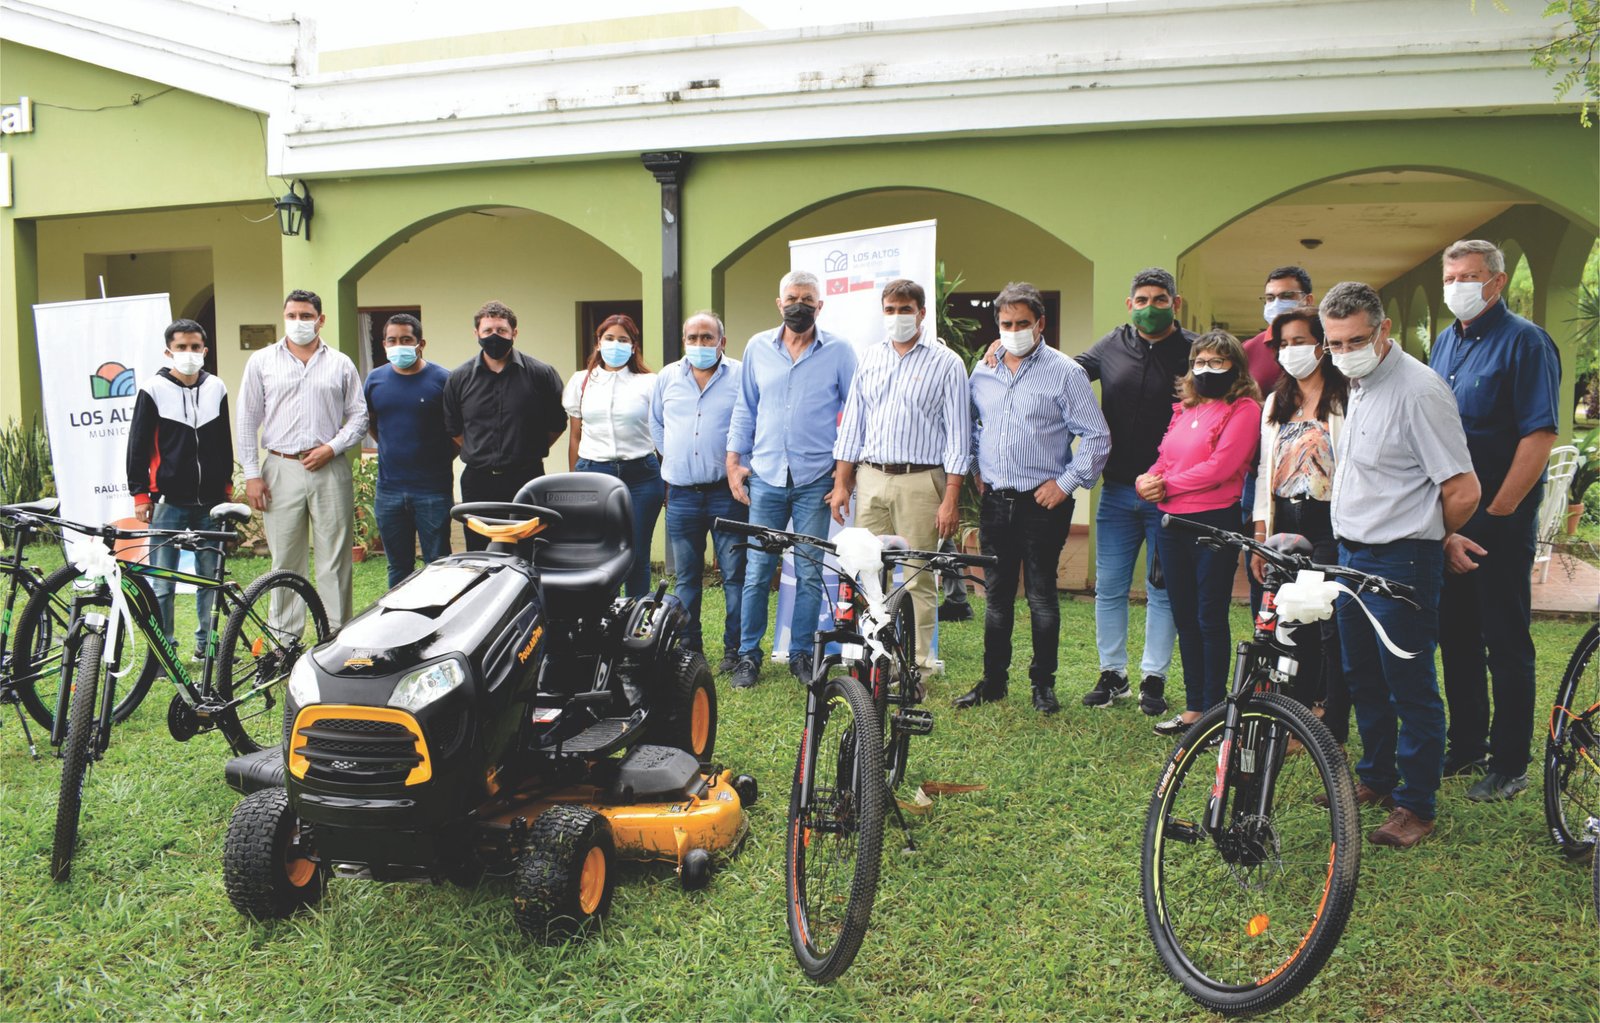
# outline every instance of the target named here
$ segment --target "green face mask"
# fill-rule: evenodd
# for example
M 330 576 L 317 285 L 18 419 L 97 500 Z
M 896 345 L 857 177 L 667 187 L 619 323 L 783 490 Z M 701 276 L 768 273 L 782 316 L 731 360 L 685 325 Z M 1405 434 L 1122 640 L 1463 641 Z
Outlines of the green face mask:
M 1174 321 L 1174 311 L 1170 308 L 1161 308 L 1152 305 L 1132 310 L 1130 318 L 1134 325 L 1145 335 L 1159 335 L 1166 332 Z

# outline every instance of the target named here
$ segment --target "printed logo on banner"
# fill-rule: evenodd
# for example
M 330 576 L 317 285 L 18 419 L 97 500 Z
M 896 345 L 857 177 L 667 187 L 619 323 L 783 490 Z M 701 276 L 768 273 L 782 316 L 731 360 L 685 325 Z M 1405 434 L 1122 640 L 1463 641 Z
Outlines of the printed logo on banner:
M 827 255 L 824 260 L 824 273 L 830 273 L 843 272 L 849 270 L 849 255 L 841 250 L 834 250 Z
M 99 400 L 114 398 L 130 397 L 136 394 L 136 376 L 134 370 L 116 362 L 106 362 L 99 367 L 95 374 L 90 377 L 90 390 L 93 398 Z

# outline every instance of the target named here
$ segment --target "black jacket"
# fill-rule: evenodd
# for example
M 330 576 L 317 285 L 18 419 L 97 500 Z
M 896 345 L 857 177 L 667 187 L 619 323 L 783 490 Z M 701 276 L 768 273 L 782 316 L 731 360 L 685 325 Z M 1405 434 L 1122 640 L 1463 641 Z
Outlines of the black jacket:
M 218 377 L 201 371 L 194 386 L 184 386 L 166 367 L 142 386 L 137 397 L 128 436 L 127 469 L 130 490 L 137 505 L 149 504 L 158 496 L 173 504 L 213 506 L 231 498 L 234 458 L 226 389 Z
M 1163 340 L 1153 343 L 1145 341 L 1131 324 L 1122 324 L 1075 358 L 1093 380 L 1100 380 L 1102 410 L 1110 430 L 1112 449 L 1102 475 L 1108 481 L 1131 484 L 1156 462 L 1159 445 L 1171 420 L 1177 380 L 1188 372 L 1190 348 L 1197 336 L 1180 327 Z

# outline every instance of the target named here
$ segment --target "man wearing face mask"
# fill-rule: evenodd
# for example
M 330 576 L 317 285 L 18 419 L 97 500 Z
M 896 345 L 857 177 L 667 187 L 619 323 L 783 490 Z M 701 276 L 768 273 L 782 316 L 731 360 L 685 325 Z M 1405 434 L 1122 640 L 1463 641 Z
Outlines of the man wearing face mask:
M 834 447 L 835 485 L 827 500 L 842 525 L 854 488 L 856 500 L 855 524 L 879 535 L 899 535 L 915 550 L 935 550 L 941 538 L 954 535 L 959 519 L 959 493 L 968 466 L 971 429 L 966 371 L 960 358 L 925 328 L 925 289 L 909 279 L 896 279 L 882 289 L 885 339 L 867 350 L 854 376 Z M 917 657 L 925 672 L 933 669 L 931 654 L 937 610 L 934 574 L 924 571 L 911 578 L 910 591 L 917 632 Z
M 1111 451 L 1111 436 L 1082 366 L 1043 343 L 1045 306 L 1038 290 L 1028 283 L 1012 283 L 1001 292 L 994 303 L 1002 353 L 993 367 L 982 361 L 974 368 L 969 383 L 977 485 L 982 498 L 980 541 L 983 554 L 999 558 L 998 568 L 985 573 L 987 604 L 984 626 L 984 671 L 979 683 L 955 701 L 956 708 L 968 708 L 1007 697 L 1018 574 L 1023 573 L 1031 623 L 1032 657 L 1028 670 L 1035 710 L 1048 715 L 1060 710 L 1053 688 L 1058 661 L 1060 609 L 1056 586 L 1057 565 L 1071 525 L 1074 490 L 1093 487 Z M 1072 452 L 1073 440 L 1082 438 L 1077 453 Z
M 731 416 L 725 461 L 732 496 L 749 506 L 751 523 L 782 529 L 793 519 L 793 530 L 812 536 L 824 535 L 828 518 L 827 495 L 833 490 L 834 450 L 839 416 L 856 369 L 856 353 L 848 340 L 817 328 L 816 319 L 823 306 L 820 281 L 809 271 L 791 271 L 781 279 L 776 303 L 784 324 L 751 337 L 745 349 L 738 400 Z M 772 574 L 777 565 L 777 556 L 749 551 L 742 597 L 740 650 L 731 682 L 737 689 L 753 686 L 758 680 Z M 813 644 L 822 594 L 820 565 L 795 554 L 796 587 L 789 646 L 790 670 L 796 677 L 810 681 Z
M 1535 554 L 1536 522 L 1546 465 L 1557 435 L 1560 359 L 1547 332 L 1509 310 L 1503 297 L 1508 279 L 1502 252 L 1489 241 L 1467 240 L 1452 244 L 1443 255 L 1444 301 L 1457 320 L 1434 341 L 1429 362 L 1454 392 L 1485 501 L 1473 517 L 1445 541 L 1445 578 L 1441 604 L 1440 648 L 1450 720 L 1445 770 L 1446 777 L 1487 772 L 1466 792 L 1469 799 L 1486 802 L 1510 798 L 1527 786 L 1527 767 L 1535 714 L 1535 649 L 1530 635 L 1532 562 Z
M 166 351 L 171 363 L 140 387 L 129 429 L 126 461 L 130 494 L 134 497 L 136 517 L 157 529 L 219 529 L 208 513 L 215 505 L 231 499 L 234 455 L 226 389 L 219 378 L 202 370 L 207 349 L 204 327 L 190 319 L 179 319 L 165 328 Z M 173 581 L 153 578 L 152 583 L 160 608 L 166 637 L 175 651 Z M 196 660 L 203 659 L 215 589 L 200 589 L 197 593 Z M 152 547 L 149 561 L 160 568 L 177 569 L 180 551 L 170 544 Z M 197 573 L 213 576 L 218 558 L 213 550 L 195 551 Z
M 1341 598 L 1337 612 L 1344 667 L 1364 752 L 1356 768 L 1358 805 L 1393 807 L 1387 820 L 1367 836 L 1373 844 L 1407 848 L 1433 833 L 1445 738 L 1445 715 L 1434 666 L 1445 537 L 1459 529 L 1477 508 L 1480 492 L 1454 396 L 1438 376 L 1392 341 L 1380 297 L 1364 283 L 1344 282 L 1329 290 L 1318 309 L 1335 367 L 1351 381 L 1345 423 L 1335 449 L 1330 515 L 1342 565 L 1414 588 L 1418 610 L 1396 599 L 1367 594 L 1360 603 Z M 1416 656 L 1400 657 L 1382 644 L 1367 611 L 1401 650 Z
M 443 423 L 443 394 L 450 372 L 423 358 L 425 342 L 420 321 L 408 313 L 392 315 L 385 325 L 383 343 L 387 364 L 371 371 L 363 388 L 369 414 L 369 431 L 379 446 L 375 511 L 388 562 L 388 586 L 394 587 L 415 569 L 419 539 L 423 563 L 430 563 L 450 553 L 450 514 L 453 486 L 452 463 L 457 450 Z
M 336 629 L 350 616 L 352 595 L 353 497 L 351 465 L 345 454 L 359 445 L 367 427 L 367 412 L 358 371 L 349 357 L 325 344 L 319 334 L 325 323 L 320 297 L 310 291 L 294 290 L 284 300 L 286 337 L 249 357 L 240 386 L 239 454 L 251 506 L 262 511 L 273 568 L 307 573 L 313 544 L 317 553 L 316 584 L 332 628 Z M 298 635 L 303 628 L 304 607 L 296 598 L 273 610 L 271 625 Z
M 543 459 L 568 425 L 562 401 L 562 379 L 553 367 L 513 347 L 518 334 L 516 313 L 498 301 L 489 301 L 474 314 L 474 333 L 481 352 L 452 371 L 443 398 L 445 428 L 459 449 L 462 461 L 461 492 L 463 502 L 510 502 L 525 483 L 544 474 Z M 485 550 L 489 539 L 469 530 L 464 534 L 467 551 Z
M 723 323 L 714 312 L 702 311 L 685 320 L 682 330 L 685 358 L 664 368 L 655 380 L 649 424 L 655 448 L 661 453 L 661 474 L 667 485 L 666 530 L 676 575 L 675 595 L 689 613 L 684 645 L 690 650 L 704 651 L 701 616 L 705 548 L 709 532 L 722 574 L 725 606 L 719 674 L 732 671 L 737 664 L 745 558 L 738 536 L 711 530 L 716 517 L 745 522 L 748 507 L 732 498 L 725 463 L 728 429 L 739 388 L 741 362 L 725 356 L 726 338 Z

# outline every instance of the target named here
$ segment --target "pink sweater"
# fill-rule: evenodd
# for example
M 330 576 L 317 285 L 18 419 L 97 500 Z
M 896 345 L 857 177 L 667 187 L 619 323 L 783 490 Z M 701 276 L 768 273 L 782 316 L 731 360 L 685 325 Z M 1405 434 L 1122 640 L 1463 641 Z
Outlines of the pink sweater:
M 1164 478 L 1167 499 L 1157 504 L 1162 511 L 1181 514 L 1219 509 L 1240 502 L 1244 477 L 1256 458 L 1261 429 L 1261 406 L 1251 398 L 1241 398 L 1230 404 L 1220 401 L 1203 402 L 1188 408 L 1178 403 L 1150 473 Z

